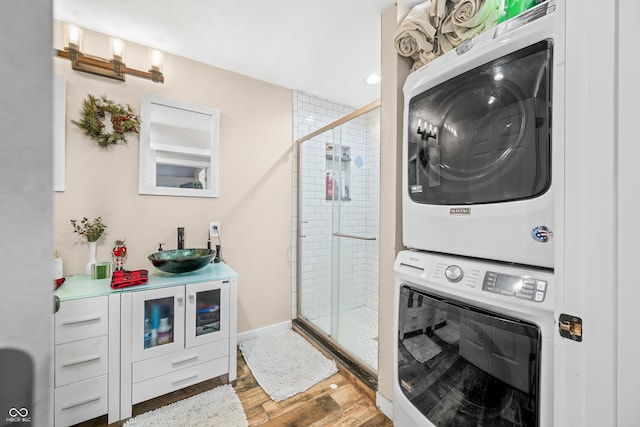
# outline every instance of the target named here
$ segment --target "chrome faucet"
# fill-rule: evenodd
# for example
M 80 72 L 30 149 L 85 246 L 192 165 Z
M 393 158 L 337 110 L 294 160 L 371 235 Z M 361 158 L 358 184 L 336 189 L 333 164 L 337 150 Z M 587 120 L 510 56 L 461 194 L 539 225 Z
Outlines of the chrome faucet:
M 184 249 L 184 227 L 178 227 L 177 230 L 177 249 Z

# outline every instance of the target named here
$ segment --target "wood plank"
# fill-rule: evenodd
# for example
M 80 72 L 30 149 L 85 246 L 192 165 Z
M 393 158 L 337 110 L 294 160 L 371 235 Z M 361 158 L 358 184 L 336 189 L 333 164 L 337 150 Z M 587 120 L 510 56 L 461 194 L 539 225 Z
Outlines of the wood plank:
M 278 416 L 270 417 L 270 421 L 263 425 L 266 427 L 279 426 L 309 426 L 318 420 L 323 418 L 330 414 L 332 410 L 339 410 L 339 406 L 333 401 L 330 396 L 321 396 L 311 400 L 302 401 L 293 409 L 289 410 Z
M 265 412 L 263 406 L 259 405 L 248 410 L 243 401 L 243 406 L 245 409 L 245 414 L 247 418 L 248 422 L 250 426 L 261 426 L 268 422 L 269 422 L 269 415 Z

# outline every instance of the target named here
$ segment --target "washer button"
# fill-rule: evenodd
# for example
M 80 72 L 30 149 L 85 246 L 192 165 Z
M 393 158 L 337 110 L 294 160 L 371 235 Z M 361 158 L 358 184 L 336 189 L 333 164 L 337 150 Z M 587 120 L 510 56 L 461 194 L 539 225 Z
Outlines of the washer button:
M 547 282 L 545 281 L 538 280 L 537 283 L 537 290 L 540 291 L 545 291 L 547 286 Z
M 544 292 L 538 291 L 537 291 L 534 298 L 535 298 L 535 301 L 540 302 L 544 300 L 544 296 L 545 296 Z
M 451 265 L 447 267 L 445 271 L 445 275 L 448 280 L 452 282 L 458 282 L 462 279 L 464 275 L 462 270 L 459 266 L 455 265 Z

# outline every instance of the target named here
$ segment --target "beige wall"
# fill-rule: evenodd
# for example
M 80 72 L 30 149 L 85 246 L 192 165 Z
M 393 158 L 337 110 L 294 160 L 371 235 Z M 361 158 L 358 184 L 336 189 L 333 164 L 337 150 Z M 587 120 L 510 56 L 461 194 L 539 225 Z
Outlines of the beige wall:
M 381 117 L 381 148 L 380 241 L 379 332 L 379 355 L 378 382 L 379 391 L 387 400 L 392 400 L 394 367 L 393 362 L 394 348 L 393 339 L 396 332 L 393 327 L 394 321 L 394 274 L 393 265 L 397 252 L 403 249 L 402 240 L 401 193 L 402 147 L 402 128 L 403 98 L 402 87 L 410 69 L 409 59 L 398 56 L 394 44 L 394 37 L 398 24 L 406 15 L 411 7 L 405 3 L 399 2 L 384 11 L 382 17 L 382 32 L 381 55 L 382 60 Z
M 106 235 L 98 245 L 98 261 L 109 261 L 114 239 L 127 239 L 128 257 L 125 267 L 129 269 L 153 269 L 146 257 L 157 249 L 159 242 L 165 243 L 165 249 L 175 249 L 177 244 L 176 227 L 185 227 L 185 247 L 206 247 L 208 223 L 215 220 L 221 223 L 222 254 L 226 262 L 239 273 L 238 310 L 238 333 L 291 320 L 291 181 L 292 91 L 177 56 L 165 53 L 163 70 L 166 84 L 159 84 L 129 75 L 125 83 L 72 70 L 68 60 L 54 59 L 54 72 L 66 78 L 66 191 L 54 195 L 54 247 L 63 259 L 65 275 L 82 274 L 88 259 L 86 244 L 80 243 L 68 221 L 73 218 L 102 216 L 108 227 Z M 82 103 L 88 94 L 105 95 L 114 102 L 130 104 L 139 114 L 141 93 L 149 93 L 184 102 L 209 105 L 221 111 L 219 197 L 215 199 L 138 195 L 139 138 L 128 135 L 128 144 L 102 149 L 69 121 L 79 119 Z M 108 37 L 85 30 L 83 51 L 108 58 Z M 127 43 L 126 66 L 144 70 L 148 68 L 148 48 Z M 62 23 L 54 22 L 54 46 L 62 49 L 64 42 Z

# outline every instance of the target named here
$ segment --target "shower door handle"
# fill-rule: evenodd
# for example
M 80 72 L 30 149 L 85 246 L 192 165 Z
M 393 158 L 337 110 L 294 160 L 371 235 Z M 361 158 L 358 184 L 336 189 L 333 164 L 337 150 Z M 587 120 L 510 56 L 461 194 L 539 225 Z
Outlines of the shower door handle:
M 333 236 L 338 237 L 342 237 L 354 239 L 371 241 L 376 240 L 376 236 L 365 237 L 367 236 L 361 236 L 350 234 L 348 234 L 335 232 L 334 231 Z

